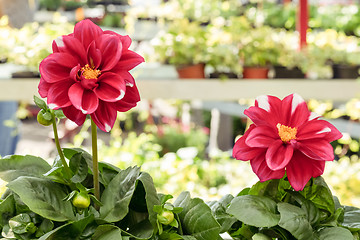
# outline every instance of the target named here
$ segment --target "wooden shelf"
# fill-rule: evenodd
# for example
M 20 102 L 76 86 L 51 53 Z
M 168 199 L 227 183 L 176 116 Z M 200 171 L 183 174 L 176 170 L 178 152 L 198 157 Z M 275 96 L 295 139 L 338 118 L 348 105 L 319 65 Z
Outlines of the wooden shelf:
M 206 80 L 194 79 L 189 80 L 167 79 L 162 80 L 138 80 L 137 83 L 141 97 L 145 99 L 154 99 L 158 98 L 191 100 L 195 99 L 207 101 L 235 101 L 242 98 L 254 98 L 257 96 L 267 94 L 276 96 L 281 98 L 295 92 L 301 95 L 304 99 L 308 99 L 312 98 L 322 100 L 345 101 L 355 97 L 360 97 L 360 82 L 356 80 L 343 79 L 339 80 L 324 80 L 290 79 L 246 80 L 242 79 L 220 80 L 204 79 Z M 0 101 L 8 101 L 12 100 L 19 101 L 32 101 L 34 95 L 38 95 L 37 90 L 39 79 L 0 79 Z

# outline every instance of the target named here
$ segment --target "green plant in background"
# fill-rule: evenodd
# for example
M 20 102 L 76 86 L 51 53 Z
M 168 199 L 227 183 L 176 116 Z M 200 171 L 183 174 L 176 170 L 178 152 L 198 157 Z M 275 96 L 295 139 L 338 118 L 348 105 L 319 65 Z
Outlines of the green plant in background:
M 41 60 L 50 54 L 51 50 L 51 44 L 54 38 L 60 34 L 67 34 L 71 32 L 74 26 L 73 24 L 69 23 L 58 14 L 55 14 L 52 24 L 49 22 L 42 25 L 36 22 L 26 24 L 20 29 L 9 28 L 6 18 L 2 18 L 0 29 L 1 29 L 0 40 L 0 48 L 5 49 L 1 53 L 3 57 L 7 58 L 9 63 L 12 63 L 25 66 L 28 70 L 37 72 Z
M 207 56 L 206 41 L 208 32 L 201 26 L 199 22 L 191 22 L 187 19 L 181 19 L 179 20 L 175 20 L 169 25 L 167 30 L 163 32 L 160 32 L 160 34 L 153 42 L 155 51 L 158 55 L 158 61 L 164 63 L 168 63 L 172 64 L 176 66 L 183 66 L 206 62 L 208 58 Z
M 239 54 L 244 66 L 265 66 L 270 65 L 276 63 L 278 57 L 280 53 L 276 42 L 274 39 L 276 33 L 269 27 L 263 26 L 264 27 L 255 28 L 249 31 L 246 35 L 242 37 L 241 43 L 239 51 Z

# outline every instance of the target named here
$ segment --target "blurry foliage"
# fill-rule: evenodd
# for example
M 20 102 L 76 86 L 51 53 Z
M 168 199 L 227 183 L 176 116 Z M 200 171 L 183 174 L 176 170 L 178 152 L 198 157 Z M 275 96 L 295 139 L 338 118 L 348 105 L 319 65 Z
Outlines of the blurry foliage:
M 0 21 L 0 58 L 7 58 L 7 62 L 25 66 L 32 71 L 37 71 L 41 60 L 48 56 L 51 52 L 52 41 L 58 37 L 58 36 L 67 34 L 71 32 L 74 26 L 72 23 L 68 23 L 66 19 L 62 18 L 59 14 L 55 14 L 52 23 L 48 22 L 42 25 L 36 22 L 28 23 L 24 25 L 21 29 L 16 29 L 8 27 L 8 20 L 6 16 L 2 17 Z

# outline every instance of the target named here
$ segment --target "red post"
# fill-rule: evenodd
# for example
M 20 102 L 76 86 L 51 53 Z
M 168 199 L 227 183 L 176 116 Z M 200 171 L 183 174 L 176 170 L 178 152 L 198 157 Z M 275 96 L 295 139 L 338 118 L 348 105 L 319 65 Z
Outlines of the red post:
M 308 1 L 306 0 L 300 0 L 299 3 L 297 25 L 297 30 L 299 31 L 300 37 L 300 49 L 301 49 L 307 45 L 306 35 L 308 27 Z

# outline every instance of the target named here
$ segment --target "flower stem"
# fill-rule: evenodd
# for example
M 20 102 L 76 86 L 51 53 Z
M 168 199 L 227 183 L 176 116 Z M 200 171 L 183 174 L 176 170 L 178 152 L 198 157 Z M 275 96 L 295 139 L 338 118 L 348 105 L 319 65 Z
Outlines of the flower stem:
M 93 168 L 93 177 L 94 193 L 95 197 L 99 200 L 100 200 L 100 195 L 99 176 L 98 164 L 97 139 L 97 127 L 93 120 L 94 119 L 91 119 L 91 123 L 92 141 L 92 148 Z M 97 209 L 99 208 L 96 204 L 95 207 Z
M 65 176 L 68 178 L 66 179 L 70 179 L 72 175 L 71 171 L 66 161 L 62 150 L 60 145 L 57 128 L 56 119 L 55 114 L 54 113 L 50 113 L 52 114 L 52 123 L 54 135 L 55 142 L 58 153 L 63 166 L 65 171 Z

